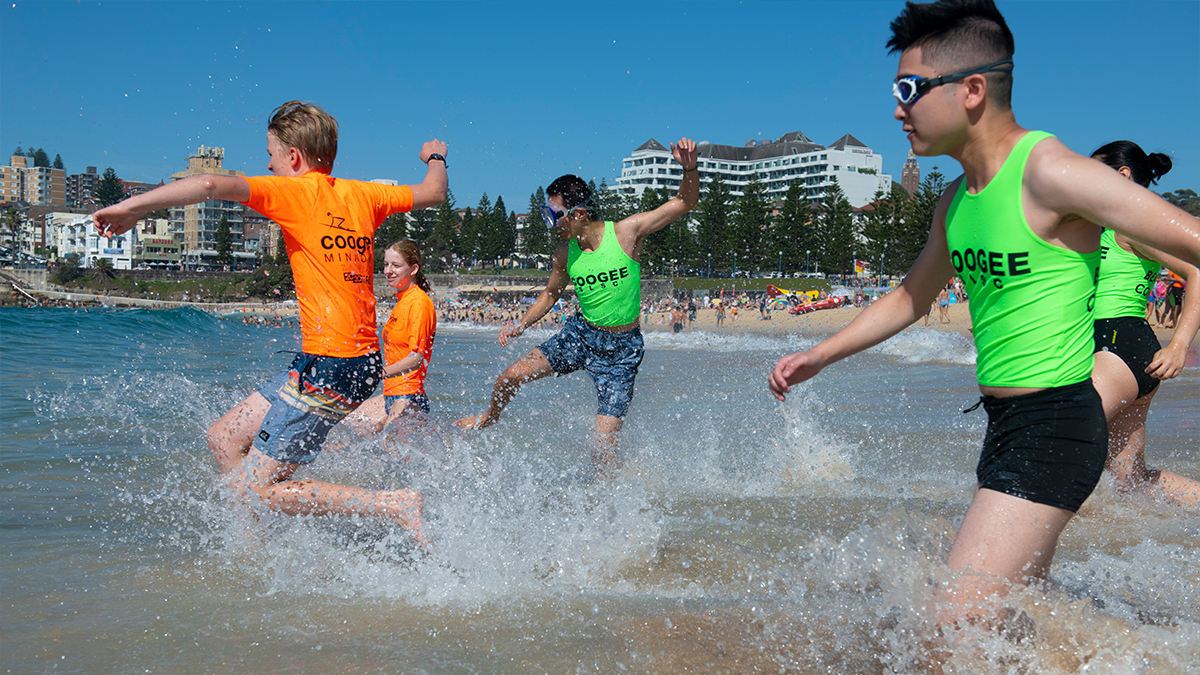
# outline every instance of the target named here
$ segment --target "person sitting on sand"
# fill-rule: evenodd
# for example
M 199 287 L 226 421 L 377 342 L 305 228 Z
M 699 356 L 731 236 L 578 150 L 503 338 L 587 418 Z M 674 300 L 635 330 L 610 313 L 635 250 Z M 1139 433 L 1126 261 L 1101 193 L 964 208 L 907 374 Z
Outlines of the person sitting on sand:
M 424 143 L 419 156 L 429 167 L 420 185 L 396 186 L 332 178 L 337 148 L 337 122 L 317 105 L 289 100 L 274 111 L 267 126 L 268 176 L 252 177 L 205 175 L 188 177 L 97 211 L 93 217 L 100 236 L 116 236 L 133 228 L 141 217 L 153 210 L 220 199 L 242 203 L 280 224 L 295 279 L 302 334 L 302 351 L 287 370 L 267 382 L 209 427 L 208 442 L 221 470 L 239 491 L 254 493 L 271 508 L 292 515 L 354 514 L 390 518 L 424 544 L 421 522 L 422 497 L 413 490 L 371 490 L 291 477 L 301 466 L 315 461 L 330 430 L 371 395 L 380 379 L 381 368 L 373 280 L 373 236 L 388 215 L 442 204 L 447 190 L 446 145 L 436 140 Z
M 498 422 L 501 413 L 524 383 L 585 368 L 596 386 L 598 402 L 592 458 L 601 479 L 614 479 L 619 463 L 616 438 L 632 400 L 634 381 L 644 354 L 643 340 L 639 326 L 641 302 L 640 256 L 645 238 L 691 210 L 699 200 L 699 188 L 696 143 L 685 137 L 671 147 L 675 159 L 684 169 L 678 195 L 653 211 L 635 214 L 617 223 L 595 220 L 594 197 L 586 182 L 573 174 L 559 177 L 547 188 L 547 203 L 541 211 L 546 222 L 562 239 L 553 254 L 551 275 L 543 292 L 517 325 L 500 331 L 498 341 L 503 347 L 539 320 L 558 300 L 569 281 L 573 281 L 580 306 L 580 314 L 567 321 L 561 331 L 511 365 L 496 379 L 488 409 L 482 414 L 458 420 L 455 424 L 464 428 L 483 428 Z
M 884 341 L 915 322 L 951 276 L 961 274 L 968 290 L 977 352 L 977 379 L 989 420 L 971 502 L 948 554 L 947 565 L 958 573 L 952 582 L 937 590 L 934 621 L 942 631 L 961 623 L 1001 624 L 993 598 L 1007 594 L 1013 585 L 1046 579 L 1060 534 L 1100 480 L 1107 453 L 1107 430 L 1101 398 L 1092 383 L 1093 313 L 1100 253 L 1101 223 L 1195 265 L 1200 262 L 1200 221 L 1099 162 L 1073 153 L 1048 133 L 1026 130 L 1017 124 L 1011 104 L 1014 40 L 992 0 L 944 0 L 930 4 L 909 3 L 892 25 L 891 49 L 901 53 L 893 90 L 897 103 L 894 111 L 918 156 L 950 155 L 962 164 L 964 174 L 949 185 L 937 205 L 927 244 L 898 288 L 862 311 L 847 327 L 809 350 L 781 357 L 767 379 L 771 392 L 782 401 L 792 386 L 817 375 L 825 366 Z M 945 654 L 930 653 L 935 668 Z

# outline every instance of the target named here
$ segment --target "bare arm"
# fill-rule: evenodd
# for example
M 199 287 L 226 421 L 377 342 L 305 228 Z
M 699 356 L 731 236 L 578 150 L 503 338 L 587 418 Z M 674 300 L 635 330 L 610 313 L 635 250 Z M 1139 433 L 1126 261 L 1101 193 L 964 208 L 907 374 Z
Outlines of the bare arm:
M 812 378 L 826 366 L 877 344 L 896 334 L 922 317 L 946 282 L 954 273 L 948 250 L 945 220 L 949 203 L 959 184 L 956 180 L 947 188 L 939 202 L 926 246 L 900 285 L 893 291 L 867 307 L 845 328 L 807 351 L 782 357 L 768 377 L 769 388 L 776 398 L 783 401 L 791 386 Z
M 561 296 L 567 284 L 568 278 L 567 269 L 567 259 L 568 245 L 564 241 L 556 249 L 553 255 L 551 274 L 545 288 L 538 298 L 516 325 L 505 327 L 499 334 L 499 341 L 502 346 L 507 346 L 509 339 L 520 336 L 525 329 L 537 323 L 551 309 Z
M 1031 154 L 1024 183 L 1032 200 L 1026 216 L 1032 212 L 1045 219 L 1047 214 L 1057 222 L 1064 222 L 1072 216 L 1112 229 L 1139 250 L 1154 254 L 1149 256 L 1165 263 L 1170 259 L 1192 278 L 1200 264 L 1200 220 L 1171 204 L 1158 195 L 1126 178 L 1103 163 L 1076 154 L 1054 140 L 1037 145 Z M 1182 367 L 1183 352 L 1200 325 L 1198 299 L 1193 298 L 1187 305 L 1189 317 L 1178 329 L 1170 347 L 1157 353 L 1147 372 L 1163 379 L 1176 376 Z
M 244 202 L 251 197 L 248 181 L 244 177 L 203 174 L 182 179 L 102 209 L 93 214 L 95 228 L 101 236 L 116 236 L 131 230 L 145 214 L 159 209 L 199 203 L 214 199 Z
M 421 160 L 427 164 L 427 175 L 421 184 L 409 186 L 413 193 L 413 209 L 421 209 L 439 205 L 445 201 L 448 187 L 448 175 L 445 161 L 429 160 L 430 155 L 439 154 L 446 158 L 448 150 L 445 143 L 435 139 L 424 144 L 420 153 Z
M 1167 346 L 1157 352 L 1145 372 L 1160 380 L 1172 379 L 1180 374 L 1184 365 L 1187 349 L 1200 327 L 1200 269 L 1176 257 L 1146 245 L 1131 241 L 1122 235 L 1116 235 L 1117 243 L 1140 257 L 1158 262 L 1187 280 L 1191 293 L 1185 293 L 1182 313 L 1171 340 Z
M 1031 153 L 1024 184 L 1033 202 L 1030 206 L 1032 211 L 1052 214 L 1056 221 L 1074 215 L 1127 236 L 1130 240 L 1173 256 L 1192 266 L 1200 266 L 1200 220 L 1168 202 L 1156 194 L 1127 179 L 1104 164 L 1072 152 L 1059 142 L 1052 139 L 1038 144 Z
M 628 237 L 632 242 L 630 249 L 636 249 L 636 242 L 640 242 L 644 237 L 665 227 L 674 220 L 690 211 L 699 201 L 699 185 L 696 142 L 683 137 L 678 144 L 670 144 L 675 160 L 684 168 L 684 175 L 677 195 L 665 204 L 652 211 L 635 214 L 623 220 L 615 226 L 619 237 L 624 238 Z
M 421 365 L 424 359 L 423 355 L 419 352 L 415 351 L 411 351 L 407 356 L 395 362 L 384 367 L 384 377 L 391 377 L 404 374 L 418 369 Z

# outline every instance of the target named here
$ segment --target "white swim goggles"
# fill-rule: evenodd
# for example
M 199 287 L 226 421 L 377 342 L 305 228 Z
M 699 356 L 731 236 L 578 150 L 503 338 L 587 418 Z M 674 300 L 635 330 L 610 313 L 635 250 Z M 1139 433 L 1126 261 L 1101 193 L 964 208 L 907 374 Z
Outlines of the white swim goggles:
M 961 80 L 971 75 L 993 72 L 1011 72 L 1012 68 L 1000 68 L 1005 65 L 1013 66 L 1012 56 L 980 67 L 961 71 L 934 78 L 923 78 L 915 76 L 910 76 L 898 79 L 893 84 L 893 95 L 901 104 L 910 105 L 914 103 L 932 88 L 943 84 Z

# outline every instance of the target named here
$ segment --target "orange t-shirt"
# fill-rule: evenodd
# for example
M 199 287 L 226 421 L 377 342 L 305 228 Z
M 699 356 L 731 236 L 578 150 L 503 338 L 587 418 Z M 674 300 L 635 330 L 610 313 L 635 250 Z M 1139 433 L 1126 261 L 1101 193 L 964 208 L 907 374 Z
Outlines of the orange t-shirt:
M 303 352 L 310 354 L 341 357 L 356 357 L 379 351 L 375 314 L 373 237 L 378 226 L 391 214 L 412 210 L 413 196 L 410 188 L 334 178 L 324 173 L 311 171 L 300 177 L 259 176 L 247 178 L 252 196 L 244 204 L 281 225 L 299 301 Z
M 397 396 L 423 393 L 427 367 L 431 358 L 437 320 L 434 304 L 426 293 L 414 284 L 397 295 L 397 303 L 383 329 L 385 363 L 392 364 L 417 351 L 423 357 L 421 365 L 416 369 L 398 376 L 384 379 L 384 395 Z

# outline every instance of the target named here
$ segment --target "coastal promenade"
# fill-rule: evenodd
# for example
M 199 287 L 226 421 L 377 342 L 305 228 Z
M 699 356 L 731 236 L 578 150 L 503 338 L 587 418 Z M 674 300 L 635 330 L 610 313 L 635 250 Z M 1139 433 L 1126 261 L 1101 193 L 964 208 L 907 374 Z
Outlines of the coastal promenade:
M 38 290 L 36 295 L 67 302 L 98 303 L 107 307 L 141 307 L 157 309 L 166 309 L 182 307 L 191 307 L 221 313 L 244 311 L 286 316 L 297 314 L 297 306 L 294 300 L 287 303 L 266 303 L 262 301 L 232 302 L 197 302 L 164 300 L 53 290 Z

